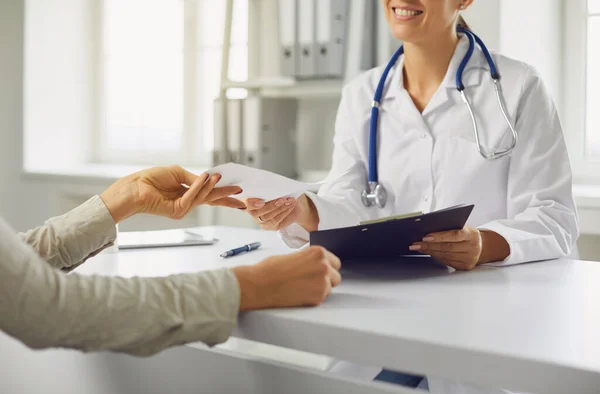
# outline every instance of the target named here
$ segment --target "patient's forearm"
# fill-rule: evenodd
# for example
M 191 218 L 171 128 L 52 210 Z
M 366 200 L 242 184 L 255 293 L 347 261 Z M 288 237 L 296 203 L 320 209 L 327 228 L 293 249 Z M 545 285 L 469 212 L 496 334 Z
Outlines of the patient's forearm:
M 31 246 L 41 259 L 47 262 L 54 267 L 65 270 L 73 268 L 112 244 L 116 238 L 116 231 L 115 224 L 106 206 L 98 196 L 94 196 L 83 204 L 64 215 L 49 219 L 44 225 L 17 235 L 20 239 Z

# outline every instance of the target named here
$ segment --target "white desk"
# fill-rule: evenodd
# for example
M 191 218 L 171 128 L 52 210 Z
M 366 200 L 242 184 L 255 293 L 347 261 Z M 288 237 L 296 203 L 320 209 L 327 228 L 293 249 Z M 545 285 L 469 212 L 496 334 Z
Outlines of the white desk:
M 394 266 L 375 264 L 371 274 L 348 263 L 344 268 L 344 280 L 324 304 L 316 308 L 258 311 L 240 315 L 237 337 L 399 370 L 445 377 L 478 385 L 538 393 L 600 393 L 600 263 L 560 260 L 501 268 L 481 267 L 471 272 L 454 272 L 425 258 L 410 262 L 399 262 Z M 78 269 L 79 273 L 130 276 L 158 276 L 255 263 L 271 255 L 289 253 L 275 234 L 255 230 L 213 227 L 201 229 L 222 240 L 214 247 L 189 247 L 131 251 L 99 255 Z M 218 256 L 220 252 L 252 241 L 261 241 L 264 246 L 260 250 L 224 260 Z

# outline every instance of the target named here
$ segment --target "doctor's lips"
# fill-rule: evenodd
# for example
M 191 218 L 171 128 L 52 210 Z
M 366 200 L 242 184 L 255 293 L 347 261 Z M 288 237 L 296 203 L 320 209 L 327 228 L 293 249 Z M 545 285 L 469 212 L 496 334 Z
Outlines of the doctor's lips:
M 402 6 L 403 7 L 396 7 L 392 6 L 391 9 L 392 9 L 392 13 L 395 19 L 402 20 L 409 20 L 417 17 L 423 14 L 423 11 L 419 10 L 415 8 Z

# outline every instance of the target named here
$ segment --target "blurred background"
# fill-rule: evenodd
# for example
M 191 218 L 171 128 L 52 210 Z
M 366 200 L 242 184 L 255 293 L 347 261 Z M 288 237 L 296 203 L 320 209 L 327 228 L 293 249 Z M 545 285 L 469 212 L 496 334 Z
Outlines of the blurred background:
M 217 164 L 234 161 L 274 171 L 303 180 L 317 181 L 326 177 L 330 163 L 335 116 L 343 85 L 362 71 L 385 63 L 400 43 L 390 36 L 379 0 L 330 1 L 326 0 L 214 0 L 0 0 L 0 213 L 16 230 L 25 230 L 74 207 L 106 188 L 116 179 L 146 166 L 176 163 L 198 173 Z M 582 233 L 578 247 L 582 259 L 600 260 L 600 26 L 600 0 L 477 0 L 463 16 L 490 49 L 529 63 L 538 70 L 557 104 L 570 153 Z M 4 337 L 0 342 L 0 392 L 40 392 L 43 385 L 69 392 L 111 392 L 115 380 L 123 387 L 131 379 L 147 378 L 151 388 L 151 369 L 164 367 L 175 350 L 150 361 L 129 366 L 131 374 L 116 372 L 131 360 L 114 355 L 85 357 L 60 350 L 33 355 Z M 121 224 L 120 230 L 138 230 L 214 225 L 254 226 L 244 213 L 201 208 L 180 222 L 140 215 Z M 34 381 L 19 375 L 23 367 L 36 370 Z M 149 392 L 137 386 L 129 392 Z

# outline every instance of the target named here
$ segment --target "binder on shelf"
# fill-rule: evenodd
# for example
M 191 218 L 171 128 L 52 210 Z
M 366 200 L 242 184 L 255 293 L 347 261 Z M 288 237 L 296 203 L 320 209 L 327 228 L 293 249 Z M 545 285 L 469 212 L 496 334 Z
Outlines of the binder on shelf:
M 347 36 L 350 4 L 350 0 L 320 0 L 317 14 L 316 25 L 317 51 L 317 73 L 320 78 L 340 78 L 344 76 L 347 42 Z
M 292 77 L 296 76 L 298 69 L 298 45 L 297 38 L 298 32 L 297 23 L 297 0 L 278 0 L 278 4 L 279 18 L 278 23 L 279 27 L 280 49 L 281 69 L 282 75 Z
M 228 119 L 227 128 L 228 146 L 232 162 L 239 163 L 243 155 L 242 137 L 243 117 L 243 100 L 239 99 L 228 99 Z
M 226 162 L 234 162 L 239 163 L 244 156 L 242 140 L 243 136 L 243 100 L 239 99 L 227 99 L 227 118 L 226 122 L 228 130 L 224 130 L 223 123 L 223 101 L 217 97 L 214 102 L 214 148 L 216 154 L 213 162 L 216 165 Z M 224 137 L 224 133 L 227 140 L 227 153 L 225 157 L 220 157 L 217 153 L 222 152 Z
M 462 229 L 466 223 L 475 205 L 461 205 L 456 206 L 424 214 L 409 215 L 405 217 L 386 220 L 349 227 L 311 232 L 309 244 L 323 246 L 343 260 L 384 259 L 394 259 L 404 256 L 418 253 L 409 251 L 409 247 L 412 243 L 420 241 L 428 234 L 439 232 Z
M 298 57 L 299 61 L 299 67 L 297 77 L 305 79 L 315 77 L 317 69 L 316 54 L 316 0 L 303 0 L 297 9 L 298 13 L 298 33 L 299 53 Z
M 213 151 L 212 164 L 215 166 L 228 161 L 229 158 L 225 155 L 223 150 L 225 137 L 224 122 L 224 118 L 222 102 L 220 98 L 216 98 L 213 102 Z
M 243 156 L 240 160 L 240 164 L 273 172 L 291 178 L 297 178 L 296 142 L 297 110 L 297 99 L 272 98 L 250 95 L 243 102 L 242 114 L 243 118 L 242 148 Z
M 376 31 L 377 27 L 376 23 L 377 15 L 376 13 L 377 3 L 382 3 L 378 0 L 367 0 L 364 4 L 365 7 L 364 12 L 364 24 L 362 42 L 362 49 L 361 70 L 368 70 L 376 66 L 376 54 L 377 50 Z

